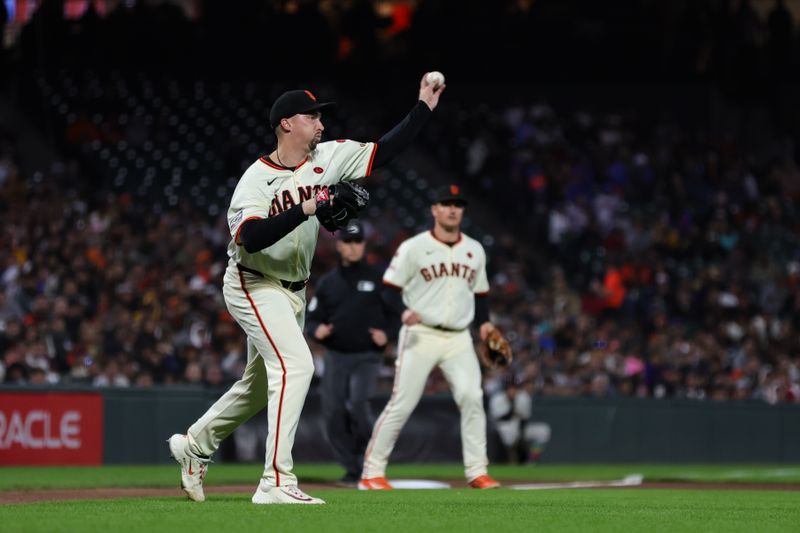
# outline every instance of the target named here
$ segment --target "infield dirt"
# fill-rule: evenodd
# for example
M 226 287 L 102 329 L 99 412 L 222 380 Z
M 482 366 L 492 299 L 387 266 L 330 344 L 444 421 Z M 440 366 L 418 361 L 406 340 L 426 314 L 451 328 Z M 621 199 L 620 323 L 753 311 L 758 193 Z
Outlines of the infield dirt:
M 53 501 L 133 498 L 168 497 L 182 495 L 180 488 L 165 488 L 119 488 L 63 489 L 0 491 L 0 505 Z M 624 488 L 692 490 L 765 490 L 800 491 L 800 483 L 749 483 L 671 482 L 645 482 L 640 485 Z M 206 495 L 212 498 L 216 494 L 250 494 L 255 488 L 250 485 L 222 485 L 206 487 Z M 303 483 L 302 488 L 307 491 L 335 489 L 348 490 L 332 484 L 312 483 Z M 466 482 L 462 479 L 448 481 L 453 488 L 466 488 Z M 506 485 L 545 483 L 541 480 L 527 482 L 517 480 Z

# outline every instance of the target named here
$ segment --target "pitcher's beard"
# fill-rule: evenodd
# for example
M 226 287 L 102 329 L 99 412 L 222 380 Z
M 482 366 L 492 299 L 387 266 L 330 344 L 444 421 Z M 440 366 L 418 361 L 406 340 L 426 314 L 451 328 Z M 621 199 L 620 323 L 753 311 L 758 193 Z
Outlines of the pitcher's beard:
M 316 137 L 309 142 L 309 147 L 308 151 L 311 152 L 315 150 L 321 139 Z

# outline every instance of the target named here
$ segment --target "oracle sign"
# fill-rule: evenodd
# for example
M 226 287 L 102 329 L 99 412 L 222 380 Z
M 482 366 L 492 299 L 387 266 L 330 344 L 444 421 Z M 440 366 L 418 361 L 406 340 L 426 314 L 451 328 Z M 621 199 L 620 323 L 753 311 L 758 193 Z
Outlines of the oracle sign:
M 53 393 L 11 392 L 0 392 L 0 465 L 67 464 L 101 464 L 103 455 L 103 397 L 98 393 Z

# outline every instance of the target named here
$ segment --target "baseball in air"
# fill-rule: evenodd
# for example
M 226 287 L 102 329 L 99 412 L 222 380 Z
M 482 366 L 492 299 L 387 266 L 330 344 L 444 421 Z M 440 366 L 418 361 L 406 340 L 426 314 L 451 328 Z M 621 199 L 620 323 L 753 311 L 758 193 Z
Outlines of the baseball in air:
M 427 74 L 426 79 L 427 82 L 435 87 L 438 87 L 444 85 L 445 79 L 444 75 L 438 71 L 432 71 Z

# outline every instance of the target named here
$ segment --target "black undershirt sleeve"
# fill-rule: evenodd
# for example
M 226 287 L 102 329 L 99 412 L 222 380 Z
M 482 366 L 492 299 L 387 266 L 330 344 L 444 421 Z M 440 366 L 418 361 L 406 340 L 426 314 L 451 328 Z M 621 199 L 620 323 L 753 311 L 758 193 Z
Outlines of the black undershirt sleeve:
M 402 289 L 392 286 L 384 284 L 384 289 L 382 292 L 382 299 L 385 306 L 398 316 L 401 316 L 405 308 L 402 298 Z
M 382 166 L 390 161 L 412 142 L 415 137 L 426 123 L 432 112 L 428 106 L 420 99 L 405 118 L 391 130 L 379 139 L 377 150 L 373 164 L 374 167 Z
M 474 324 L 479 327 L 484 323 L 489 321 L 489 308 L 488 295 L 486 294 L 480 295 L 475 293 L 475 317 Z
M 401 318 L 404 307 L 402 302 L 401 291 L 395 287 L 384 284 L 381 293 L 381 298 L 386 319 L 385 326 L 385 332 L 388 338 L 392 341 L 397 341 L 399 330 L 402 324 Z
M 263 219 L 255 219 L 244 222 L 239 233 L 240 242 L 248 253 L 255 253 L 270 246 L 288 234 L 308 218 L 302 211 L 302 204 L 297 204 L 289 209 L 275 216 Z

